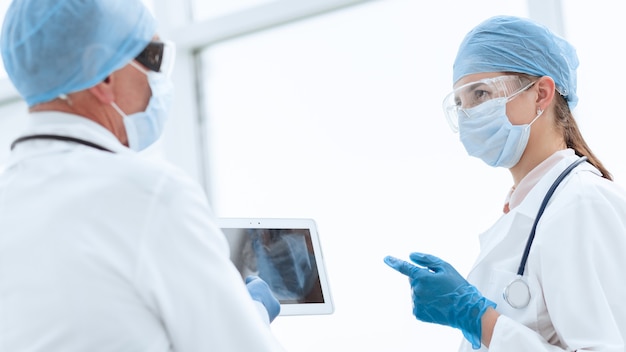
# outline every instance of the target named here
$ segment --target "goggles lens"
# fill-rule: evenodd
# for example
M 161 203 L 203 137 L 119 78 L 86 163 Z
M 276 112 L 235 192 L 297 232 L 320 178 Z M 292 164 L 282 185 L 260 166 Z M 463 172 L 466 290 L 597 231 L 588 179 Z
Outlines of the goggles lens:
M 443 102 L 443 109 L 447 120 L 453 132 L 457 132 L 459 118 L 469 118 L 468 110 L 490 100 L 500 98 L 506 98 L 507 102 L 523 91 L 527 89 L 534 83 L 526 78 L 514 75 L 505 75 L 481 80 L 468 83 L 455 89 L 447 95 Z
M 173 43 L 169 41 L 151 41 L 146 47 L 135 59 L 137 61 L 150 70 L 156 72 L 160 72 L 169 76 L 173 67 L 175 56 L 175 47 Z

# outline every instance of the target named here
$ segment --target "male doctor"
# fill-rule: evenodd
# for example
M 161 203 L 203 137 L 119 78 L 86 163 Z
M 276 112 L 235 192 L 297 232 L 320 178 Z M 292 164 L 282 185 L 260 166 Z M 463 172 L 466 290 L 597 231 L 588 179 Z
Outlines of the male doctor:
M 229 259 L 228 245 L 214 219 L 202 189 L 176 169 L 146 160 L 135 153 L 155 143 L 163 129 L 171 92 L 169 73 L 173 51 L 156 36 L 156 21 L 139 0 L 15 0 L 8 9 L 0 40 L 1 53 L 9 77 L 29 107 L 29 127 L 13 144 L 10 160 L 0 179 L 0 351 L 155 351 L 282 351 L 268 324 L 278 314 L 280 307 L 263 280 L 250 278 L 247 288 Z M 260 315 L 256 303 L 265 307 Z

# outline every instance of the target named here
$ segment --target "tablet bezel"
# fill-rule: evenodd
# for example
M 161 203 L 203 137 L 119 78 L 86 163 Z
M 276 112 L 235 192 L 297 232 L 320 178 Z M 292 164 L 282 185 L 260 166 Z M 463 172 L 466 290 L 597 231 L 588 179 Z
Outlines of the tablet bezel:
M 309 218 L 217 218 L 217 224 L 222 229 L 247 229 L 251 228 L 256 229 L 305 229 L 309 231 L 312 246 L 324 303 L 287 303 L 281 302 L 281 310 L 280 315 L 307 315 L 330 314 L 334 313 L 334 306 L 331 295 L 326 270 L 316 223 L 313 219 Z M 228 240 L 228 233 L 223 231 Z

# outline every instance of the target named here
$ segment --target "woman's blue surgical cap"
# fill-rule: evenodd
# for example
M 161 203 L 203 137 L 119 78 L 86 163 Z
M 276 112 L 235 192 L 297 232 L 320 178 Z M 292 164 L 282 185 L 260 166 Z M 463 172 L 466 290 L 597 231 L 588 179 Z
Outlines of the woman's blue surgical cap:
M 579 100 L 576 94 L 577 84 L 577 77 L 576 70 L 579 63 L 575 48 L 565 40 L 552 32 L 546 27 L 528 19 L 510 16 L 497 16 L 486 20 L 469 32 L 460 45 L 453 67 L 453 83 L 467 75 L 478 73 L 495 72 L 511 72 L 522 73 L 537 76 L 550 76 L 555 82 L 558 92 L 566 98 L 570 109 L 574 108 Z
M 0 47 L 5 68 L 12 82 L 29 106 L 52 100 L 62 95 L 87 89 L 101 82 L 113 72 L 125 66 L 145 48 L 156 32 L 156 21 L 140 0 L 14 0 L 8 10 L 3 25 L 0 40 Z

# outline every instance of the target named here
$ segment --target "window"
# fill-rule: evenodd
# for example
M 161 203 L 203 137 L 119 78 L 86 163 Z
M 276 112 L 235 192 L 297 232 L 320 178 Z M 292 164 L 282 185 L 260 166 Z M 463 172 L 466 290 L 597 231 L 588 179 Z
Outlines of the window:
M 426 350 L 456 350 L 461 336 L 452 329 L 425 324 L 415 327 L 406 281 L 392 273 L 381 261 L 387 253 L 408 257 L 409 251 L 422 250 L 448 258 L 465 274 L 478 253 L 477 235 L 498 217 L 511 181 L 507 170 L 490 171 L 480 160 L 468 158 L 457 136 L 448 127 L 441 108 L 442 99 L 451 89 L 452 62 L 464 33 L 488 16 L 503 13 L 526 15 L 526 2 L 431 2 L 427 12 L 419 1 L 376 1 L 218 44 L 203 51 L 207 133 L 213 204 L 218 217 L 313 217 L 318 223 L 333 293 L 338 309 L 332 317 L 275 320 L 273 328 L 289 350 L 328 351 L 334 341 L 368 341 L 357 349 L 372 351 L 407 350 L 412 341 L 440 341 Z M 398 297 L 394 302 L 375 302 L 376 293 L 363 293 L 363 283 L 389 288 L 384 297 Z M 302 331 L 319 331 L 324 337 L 302 343 Z M 485 211 L 483 215 L 467 211 L 468 202 Z M 370 338 L 373 326 L 383 339 Z M 399 320 L 398 312 L 406 311 L 406 321 Z M 363 319 L 360 327 L 357 316 L 377 318 Z
M 240 11 L 256 6 L 276 1 L 277 0 L 238 0 L 216 1 L 192 0 L 193 12 L 193 16 L 195 20 L 202 20 L 226 15 L 233 12 Z
M 621 44 L 623 33 L 626 33 L 626 24 L 621 18 L 621 14 L 626 13 L 626 3 L 618 0 L 605 0 L 595 3 L 563 1 L 565 34 L 576 48 L 580 63 L 578 74 L 578 88 L 579 102 L 574 114 L 585 138 L 591 149 L 613 175 L 616 182 L 626 186 L 626 165 L 623 161 L 624 147 L 621 143 L 626 126 L 626 120 L 623 113 L 616 103 L 622 101 L 621 88 L 620 83 L 626 79 L 626 73 L 623 69 L 624 62 Z

